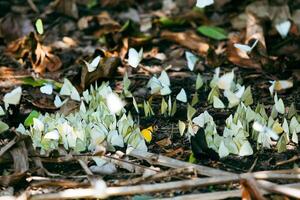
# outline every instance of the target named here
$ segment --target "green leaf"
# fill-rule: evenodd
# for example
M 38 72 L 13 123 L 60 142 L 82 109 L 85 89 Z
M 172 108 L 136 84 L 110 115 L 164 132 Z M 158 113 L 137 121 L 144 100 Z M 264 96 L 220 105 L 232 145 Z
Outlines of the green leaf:
M 33 123 L 33 118 L 39 118 L 37 117 L 41 114 L 35 110 L 33 110 L 25 120 L 24 123 L 24 125 L 28 127 L 32 125 Z
M 225 30 L 219 27 L 212 26 L 208 26 L 202 25 L 204 26 L 201 26 L 196 30 L 200 33 L 210 38 L 217 40 L 222 40 L 227 39 L 227 34 Z
M 197 160 L 196 159 L 193 153 L 191 153 L 189 157 L 189 158 L 188 162 L 191 163 L 196 163 Z
M 36 23 L 35 24 L 36 29 L 39 34 L 42 35 L 44 32 L 43 23 L 41 19 L 37 19 Z
M 162 24 L 164 26 L 178 26 L 183 25 L 186 21 L 182 19 L 172 19 L 168 17 L 161 17 L 159 20 L 160 24 Z
M 1 121 L 0 122 L 0 134 L 8 130 L 9 128 L 9 126 L 5 123 Z
M 45 85 L 43 84 L 52 83 L 55 87 L 55 89 L 59 89 L 61 88 L 63 84 L 60 83 L 50 79 L 35 79 L 31 77 L 25 77 L 20 79 L 22 83 L 23 84 L 28 85 L 32 85 L 30 86 L 37 87 Z

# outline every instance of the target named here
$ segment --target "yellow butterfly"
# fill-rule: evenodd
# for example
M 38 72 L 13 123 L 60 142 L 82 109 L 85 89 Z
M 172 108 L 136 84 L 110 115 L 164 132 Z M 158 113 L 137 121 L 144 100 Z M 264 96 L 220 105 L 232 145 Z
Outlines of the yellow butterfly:
M 152 138 L 152 136 L 153 132 L 157 130 L 157 127 L 154 125 L 153 125 L 149 126 L 149 127 L 142 130 L 141 133 L 144 138 L 147 142 L 151 142 Z

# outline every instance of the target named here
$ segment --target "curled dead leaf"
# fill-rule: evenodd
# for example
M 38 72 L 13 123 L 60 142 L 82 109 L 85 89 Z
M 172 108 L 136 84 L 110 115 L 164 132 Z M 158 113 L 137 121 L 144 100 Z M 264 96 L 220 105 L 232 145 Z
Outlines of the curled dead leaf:
M 95 71 L 91 72 L 88 72 L 87 66 L 83 65 L 81 73 L 81 84 L 80 82 L 81 89 L 84 89 L 89 85 L 97 80 L 102 79 L 107 79 L 113 76 L 116 72 L 117 68 L 121 62 L 120 58 L 118 57 L 108 57 L 106 53 L 106 56 L 102 59 L 101 60 L 98 66 Z
M 56 71 L 62 66 L 62 63 L 59 57 L 51 53 L 51 48 L 46 46 L 44 46 L 39 43 L 38 42 L 34 55 L 36 56 L 32 56 L 30 57 L 31 63 L 33 68 L 36 73 L 44 73 L 46 69 L 51 72 Z
M 59 57 L 53 54 L 52 55 L 52 51 L 51 47 L 43 45 L 39 42 L 35 34 L 31 33 L 30 35 L 17 40 L 10 43 L 5 51 L 9 54 L 18 59 L 22 58 L 24 60 L 28 59 L 30 61 L 33 68 L 36 73 L 44 73 L 46 69 L 51 72 L 56 71 L 61 68 L 62 64 L 62 63 Z
M 209 45 L 206 41 L 206 39 L 202 38 L 192 31 L 180 32 L 176 32 L 164 31 L 161 33 L 161 37 L 164 39 L 175 42 L 185 47 L 195 51 L 202 55 L 206 55 L 208 51 L 209 47 Z

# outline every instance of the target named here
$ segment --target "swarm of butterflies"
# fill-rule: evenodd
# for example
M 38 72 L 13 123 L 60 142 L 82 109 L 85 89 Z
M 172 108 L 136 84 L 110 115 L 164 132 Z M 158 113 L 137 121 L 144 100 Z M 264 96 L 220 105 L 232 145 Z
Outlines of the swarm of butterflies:
M 150 89 L 150 95 L 162 95 L 160 114 L 172 117 L 177 111 L 177 101 L 187 104 L 187 121 L 178 121 L 180 135 L 194 136 L 199 129 L 204 129 L 205 138 L 209 148 L 217 152 L 221 158 L 231 154 L 245 156 L 253 154 L 253 149 L 248 140 L 250 137 L 257 142 L 257 148 L 263 147 L 268 148 L 275 145 L 280 153 L 285 151 L 288 143 L 298 143 L 298 134 L 300 130 L 299 118 L 294 107 L 290 106 L 287 113 L 282 99 L 278 99 L 276 91 L 293 87 L 293 83 L 288 80 L 271 80 L 270 93 L 274 98 L 275 103 L 269 117 L 263 105 L 258 104 L 254 111 L 250 107 L 253 103 L 251 88 L 235 83 L 234 70 L 220 76 L 220 68 L 216 68 L 215 73 L 209 84 L 210 90 L 207 100 L 215 109 L 221 109 L 237 107 L 236 112 L 227 118 L 223 134 L 219 135 L 213 117 L 206 111 L 195 118 L 196 110 L 193 106 L 199 102 L 197 91 L 204 85 L 203 77 L 198 73 L 195 85 L 196 91 L 190 104 L 188 101 L 187 94 L 183 87 L 172 102 L 171 95 L 171 82 L 166 71 L 162 71 L 158 78 L 155 74 L 148 82 L 146 86 Z M 69 99 L 80 102 L 80 111 L 65 116 L 61 114 L 39 114 L 33 118 L 31 123 L 24 125 L 20 124 L 16 131 L 31 136 L 35 147 L 39 147 L 43 153 L 62 145 L 67 149 L 72 149 L 76 151 L 93 150 L 100 144 L 106 141 L 110 149 L 114 149 L 114 146 L 124 147 L 127 143 L 127 151 L 136 148 L 147 151 L 146 142 L 151 142 L 154 130 L 153 125 L 141 131 L 139 127 L 133 120 L 131 114 L 126 114 L 124 98 L 132 98 L 132 102 L 137 113 L 140 113 L 138 104 L 129 89 L 131 83 L 126 73 L 123 78 L 123 90 L 121 95 L 116 94 L 107 83 L 103 83 L 100 87 L 96 86 L 84 91 L 82 97 L 69 80 L 65 79 L 63 84 L 60 88 L 51 81 L 43 83 L 40 89 L 41 93 L 52 95 L 53 91 L 60 89 L 59 94 L 55 96 L 54 105 L 58 108 L 67 103 Z M 0 105 L 0 116 L 5 115 L 9 110 L 9 105 L 19 105 L 22 94 L 22 87 L 19 86 L 3 96 L 4 110 Z M 134 68 L 138 67 L 143 58 L 143 49 L 137 50 L 130 48 L 128 52 L 128 65 Z M 192 52 L 186 51 L 185 55 L 188 69 L 192 72 L 199 59 Z M 84 61 L 87 72 L 94 72 L 99 66 L 102 56 L 97 56 L 90 62 Z M 288 20 L 276 25 L 276 29 L 283 38 L 287 36 L 291 25 Z M 146 117 L 155 115 L 151 105 L 151 100 L 145 100 L 142 105 Z M 251 46 L 244 44 L 233 44 L 237 48 L 246 53 L 251 52 L 259 40 L 255 40 Z M 196 6 L 202 8 L 213 4 L 214 0 L 198 0 Z M 43 34 L 43 24 L 39 18 L 36 22 L 36 28 L 39 34 Z M 0 133 L 8 129 L 8 125 L 0 120 Z M 224 103 L 224 98 L 229 103 Z

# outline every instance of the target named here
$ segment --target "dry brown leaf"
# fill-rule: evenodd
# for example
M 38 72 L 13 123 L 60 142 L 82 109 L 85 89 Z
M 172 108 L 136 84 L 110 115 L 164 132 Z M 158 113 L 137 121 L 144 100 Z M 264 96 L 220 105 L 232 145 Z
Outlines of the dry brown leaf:
M 113 20 L 109 14 L 109 13 L 104 11 L 99 14 L 95 16 L 85 16 L 80 19 L 77 24 L 80 30 L 87 30 L 85 29 L 97 30 L 93 32 L 94 36 L 99 37 L 100 37 L 105 34 L 110 33 L 118 32 L 119 31 L 121 27 L 119 23 L 117 21 Z
M 28 36 L 22 38 L 12 42 L 7 46 L 6 52 L 18 59 L 21 58 L 26 60 L 28 58 L 30 61 L 33 68 L 36 73 L 44 73 L 46 69 L 51 72 L 56 71 L 61 68 L 62 64 L 62 63 L 59 57 L 51 53 L 52 50 L 51 47 L 45 46 L 40 43 L 34 33 L 32 33 Z
M 180 32 L 176 32 L 164 31 L 161 33 L 161 37 L 164 39 L 175 42 L 185 47 L 195 51 L 199 53 L 201 55 L 206 55 L 208 51 L 209 47 L 208 42 L 207 44 L 206 39 L 202 38 L 192 31 Z
M 59 57 L 51 53 L 51 48 L 46 46 L 44 46 L 39 43 L 38 42 L 34 55 L 36 56 L 31 56 L 30 61 L 31 59 L 32 66 L 35 72 L 38 73 L 44 73 L 46 69 L 51 72 L 57 71 L 57 70 L 61 68 L 62 64 L 62 63 Z
M 165 138 L 156 142 L 156 144 L 157 144 L 161 147 L 163 147 L 168 146 L 172 144 L 172 142 L 168 136 L 167 138 Z
M 92 72 L 88 72 L 87 66 L 83 65 L 81 75 L 81 81 L 80 86 L 83 90 L 89 85 L 97 80 L 102 79 L 102 80 L 105 79 L 111 78 L 116 72 L 117 71 L 117 67 L 120 65 L 121 61 L 119 57 L 109 57 L 105 56 L 107 57 L 102 58 L 96 70 Z

